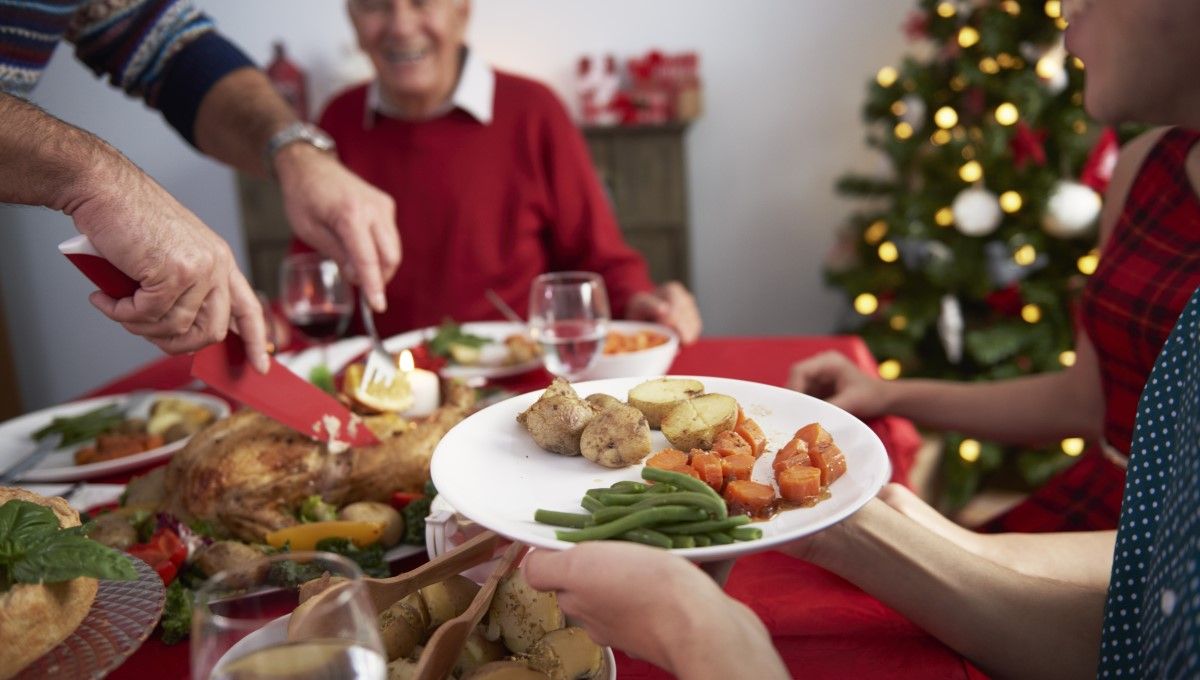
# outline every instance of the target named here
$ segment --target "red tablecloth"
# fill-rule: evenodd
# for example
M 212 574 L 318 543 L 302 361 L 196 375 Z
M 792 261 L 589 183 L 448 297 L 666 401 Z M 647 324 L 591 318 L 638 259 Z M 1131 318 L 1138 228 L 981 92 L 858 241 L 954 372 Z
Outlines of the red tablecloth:
M 774 551 L 739 559 L 731 572 L 725 591 L 754 609 L 772 633 L 776 646 L 795 678 L 982 678 L 981 674 L 960 656 L 875 599 L 831 573 Z M 671 369 L 672 374 L 709 375 L 750 380 L 768 384 L 784 385 L 791 362 L 827 350 L 839 350 L 865 368 L 874 369 L 874 360 L 858 337 L 741 338 L 707 338 L 681 351 Z M 188 677 L 188 645 L 164 646 L 154 636 L 109 677 L 118 679 L 183 678 Z M 142 388 L 171 389 L 190 383 L 188 358 L 174 357 L 161 359 L 94 391 L 90 395 L 113 394 Z M 920 441 L 912 424 L 900 418 L 883 418 L 869 423 L 880 437 L 893 460 L 893 479 L 904 483 Z M 622 680 L 669 677 L 658 668 L 618 654 L 618 675 Z M 512 389 L 535 389 L 547 383 L 546 375 L 533 375 L 507 385 Z M 125 481 L 125 476 L 102 481 Z

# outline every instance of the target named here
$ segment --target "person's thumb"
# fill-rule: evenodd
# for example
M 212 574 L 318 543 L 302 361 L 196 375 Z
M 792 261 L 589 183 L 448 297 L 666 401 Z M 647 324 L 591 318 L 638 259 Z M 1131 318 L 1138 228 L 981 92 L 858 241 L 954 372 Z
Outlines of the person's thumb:
M 523 574 L 527 583 L 535 589 L 543 591 L 558 590 L 561 583 L 560 576 L 563 572 L 564 553 L 555 552 L 547 550 L 533 550 L 526 557 L 522 565 Z

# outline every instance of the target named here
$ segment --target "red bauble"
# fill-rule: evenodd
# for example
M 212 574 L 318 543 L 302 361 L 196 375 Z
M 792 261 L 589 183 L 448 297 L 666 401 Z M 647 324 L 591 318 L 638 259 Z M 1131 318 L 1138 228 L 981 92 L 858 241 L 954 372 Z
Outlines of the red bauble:
M 928 31 L 929 19 L 927 13 L 920 11 L 913 11 L 907 17 L 903 25 L 903 30 L 909 41 L 916 41 L 928 37 Z
M 1014 135 L 1010 142 L 1010 146 L 1015 166 L 1019 169 L 1023 169 L 1027 163 L 1032 162 L 1039 166 L 1043 166 L 1047 163 L 1044 146 L 1044 142 L 1048 133 L 1044 130 L 1033 131 L 1024 121 L 1019 121 L 1016 125 Z
M 1080 182 L 1103 196 L 1106 190 L 1116 164 L 1119 147 L 1119 142 L 1115 131 L 1110 127 L 1106 127 L 1098 138 L 1096 143 L 1090 152 L 1081 173 Z
M 991 309 L 1000 314 L 1011 316 L 1015 316 L 1019 314 L 1024 303 L 1018 286 L 1014 284 L 1002 289 L 996 290 L 989 293 L 985 299 Z

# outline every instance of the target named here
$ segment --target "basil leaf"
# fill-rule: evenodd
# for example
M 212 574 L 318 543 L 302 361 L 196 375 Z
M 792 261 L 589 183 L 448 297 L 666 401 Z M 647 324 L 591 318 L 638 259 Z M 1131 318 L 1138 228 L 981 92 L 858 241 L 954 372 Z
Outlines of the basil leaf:
M 61 582 L 84 576 L 101 579 L 120 580 L 133 580 L 137 578 L 137 574 L 128 556 L 80 535 L 56 533 L 31 546 L 21 558 L 11 565 L 10 576 L 13 581 L 26 583 Z
M 24 500 L 11 500 L 0 506 L 0 563 L 10 563 L 18 558 L 33 544 L 58 531 L 60 527 L 57 517 L 50 508 Z

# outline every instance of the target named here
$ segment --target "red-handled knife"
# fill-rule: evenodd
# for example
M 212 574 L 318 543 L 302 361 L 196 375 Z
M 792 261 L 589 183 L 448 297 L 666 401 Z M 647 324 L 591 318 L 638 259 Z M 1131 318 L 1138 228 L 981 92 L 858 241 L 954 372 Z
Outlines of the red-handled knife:
M 247 360 L 244 343 L 238 335 L 231 331 L 223 342 L 208 346 L 194 354 L 191 374 L 224 396 L 262 413 L 293 429 L 319 440 L 343 442 L 356 447 L 380 443 L 370 430 L 342 404 L 331 396 L 292 372 L 272 357 L 267 374 L 259 374 Z M 109 296 L 118 299 L 133 295 L 139 287 L 138 283 L 119 270 L 100 254 L 86 236 L 79 235 L 60 244 L 58 249 L 90 280 Z

